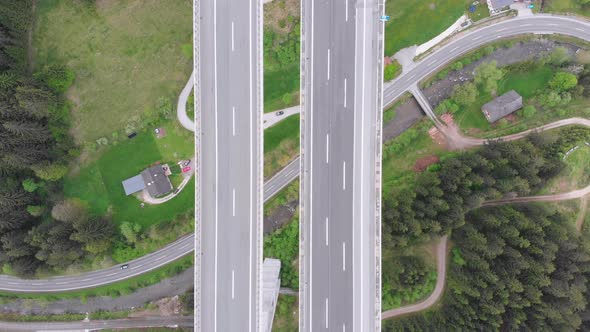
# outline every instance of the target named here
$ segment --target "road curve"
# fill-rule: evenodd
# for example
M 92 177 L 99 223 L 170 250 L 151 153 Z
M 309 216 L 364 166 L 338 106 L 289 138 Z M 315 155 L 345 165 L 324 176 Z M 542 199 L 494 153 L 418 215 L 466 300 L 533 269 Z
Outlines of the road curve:
M 436 249 L 437 261 L 437 279 L 435 289 L 428 298 L 418 303 L 397 308 L 385 311 L 382 314 L 382 319 L 388 319 L 402 315 L 413 313 L 424 310 L 435 304 L 439 299 L 443 293 L 446 277 L 447 258 L 448 236 L 446 235 L 440 239 Z
M 181 92 L 178 99 L 177 108 L 177 117 L 179 121 L 184 128 L 193 132 L 195 131 L 195 125 L 193 119 L 189 118 L 187 114 L 186 108 L 187 100 L 189 96 L 193 89 L 194 83 L 194 70 L 189 79 Z
M 590 23 L 578 19 L 569 17 L 545 15 L 537 15 L 525 17 L 518 17 L 457 35 L 455 40 L 440 48 L 427 57 L 410 70 L 399 77 L 384 89 L 384 105 L 389 104 L 404 93 L 414 84 L 432 74 L 454 59 L 487 43 L 503 38 L 529 33 L 550 34 L 557 33 L 571 36 L 590 41 Z M 55 277 L 46 279 L 28 280 L 0 274 L 0 290 L 20 292 L 61 292 L 94 287 L 107 284 L 126 279 L 148 272 L 173 261 L 193 251 L 194 238 L 192 233 L 159 250 L 145 256 L 129 262 L 130 266 L 128 270 L 120 270 L 118 266 L 96 271 L 76 275 Z M 275 177 L 265 183 L 265 187 L 279 180 L 286 181 L 298 177 L 291 173 L 287 176 L 289 169 L 286 168 Z M 188 88 L 183 89 L 179 102 L 184 99 L 184 106 L 190 92 L 190 83 Z M 182 124 L 185 128 L 192 130 L 191 125 L 187 124 L 189 128 Z M 179 105 L 178 109 L 187 107 Z M 180 113 L 178 117 L 182 122 Z

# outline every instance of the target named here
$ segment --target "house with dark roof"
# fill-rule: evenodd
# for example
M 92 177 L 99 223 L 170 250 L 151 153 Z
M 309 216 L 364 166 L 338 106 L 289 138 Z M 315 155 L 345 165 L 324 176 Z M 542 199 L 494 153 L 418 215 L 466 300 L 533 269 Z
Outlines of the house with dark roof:
M 150 195 L 155 198 L 166 194 L 172 191 L 173 187 L 166 173 L 164 166 L 160 165 L 155 165 L 141 172 L 141 175 L 146 186 L 145 187 Z
M 147 191 L 151 197 L 156 198 L 164 195 L 172 191 L 173 187 L 168 177 L 169 171 L 167 165 L 160 165 L 158 164 L 144 170 L 140 174 L 125 180 L 121 182 L 127 196 L 142 190 L 147 190 Z
M 522 108 L 523 104 L 523 98 L 516 91 L 512 90 L 496 98 L 482 106 L 482 111 L 487 120 L 491 123 L 495 122 L 500 119 Z

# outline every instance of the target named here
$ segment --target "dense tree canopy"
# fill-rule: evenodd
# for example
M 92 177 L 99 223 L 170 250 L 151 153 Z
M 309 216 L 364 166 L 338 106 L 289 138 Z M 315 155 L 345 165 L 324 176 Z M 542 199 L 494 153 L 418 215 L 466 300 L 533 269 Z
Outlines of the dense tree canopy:
M 563 142 L 546 142 L 536 135 L 527 139 L 511 143 L 491 142 L 479 150 L 443 160 L 435 173 L 428 171 L 419 175 L 413 188 L 404 190 L 388 197 L 384 197 L 383 212 L 383 227 L 384 247 L 403 247 L 413 242 L 445 234 L 451 230 L 463 225 L 466 212 L 481 205 L 484 200 L 499 198 L 505 194 L 513 192 L 519 195 L 527 195 L 533 190 L 540 188 L 547 180 L 558 173 L 563 166 L 562 162 L 558 155 L 559 148 L 555 146 Z
M 477 210 L 467 215 L 468 223 L 453 232 L 452 239 L 458 249 L 457 254 L 464 258 L 464 264 L 451 264 L 448 280 L 448 291 L 441 309 L 429 313 L 387 322 L 383 326 L 385 331 L 561 331 L 587 330 L 588 325 L 588 291 L 590 272 L 590 253 L 588 245 L 575 231 L 571 222 L 563 215 L 543 205 L 523 205 Z

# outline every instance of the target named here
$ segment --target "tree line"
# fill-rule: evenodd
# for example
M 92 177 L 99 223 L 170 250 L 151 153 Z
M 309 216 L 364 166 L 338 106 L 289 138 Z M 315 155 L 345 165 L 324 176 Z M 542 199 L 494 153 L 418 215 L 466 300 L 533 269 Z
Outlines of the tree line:
M 0 265 L 20 275 L 31 276 L 40 269 L 62 269 L 90 254 L 100 253 L 110 247 L 110 238 L 114 232 L 109 219 L 92 217 L 83 202 L 63 199 L 61 180 L 68 170 L 67 162 L 79 153 L 68 132 L 70 126 L 69 107 L 62 94 L 74 81 L 74 73 L 64 66 L 53 64 L 43 67 L 30 76 L 27 71 L 27 33 L 33 21 L 31 0 L 12 1 L 0 0 Z

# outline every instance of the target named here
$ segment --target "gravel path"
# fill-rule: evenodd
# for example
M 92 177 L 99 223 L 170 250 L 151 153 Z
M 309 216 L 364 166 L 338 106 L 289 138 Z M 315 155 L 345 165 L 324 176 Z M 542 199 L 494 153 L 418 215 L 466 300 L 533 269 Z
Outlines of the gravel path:
M 17 313 L 25 315 L 46 314 L 83 313 L 101 311 L 120 311 L 140 307 L 149 302 L 176 295 L 180 295 L 185 293 L 193 288 L 194 268 L 190 268 L 171 278 L 165 279 L 158 283 L 138 290 L 131 294 L 113 298 L 105 296 L 99 297 L 92 297 L 83 302 L 79 299 L 66 299 L 49 302 L 26 299 L 19 299 L 6 303 L 0 305 L 0 312 L 7 313 Z

